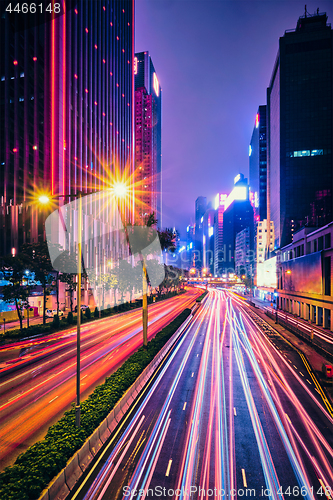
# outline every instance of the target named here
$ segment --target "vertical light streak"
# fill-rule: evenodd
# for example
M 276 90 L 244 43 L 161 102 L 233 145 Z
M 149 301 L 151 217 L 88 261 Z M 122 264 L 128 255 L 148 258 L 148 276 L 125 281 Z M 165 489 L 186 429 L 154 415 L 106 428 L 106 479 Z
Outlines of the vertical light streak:
M 62 165 L 62 193 L 65 194 L 65 158 L 66 154 L 65 152 L 67 147 L 66 140 L 66 0 L 63 0 L 63 13 L 62 17 L 63 21 L 63 39 L 62 62 L 63 65 L 62 70 L 62 89 L 63 97 L 62 95 L 63 102 L 62 125 L 63 132 L 62 151 L 63 164 Z
M 54 179 L 55 143 L 55 108 L 56 104 L 55 93 L 55 81 L 56 77 L 55 72 L 55 21 L 54 14 L 53 13 L 53 18 L 51 22 L 51 194 L 54 195 Z

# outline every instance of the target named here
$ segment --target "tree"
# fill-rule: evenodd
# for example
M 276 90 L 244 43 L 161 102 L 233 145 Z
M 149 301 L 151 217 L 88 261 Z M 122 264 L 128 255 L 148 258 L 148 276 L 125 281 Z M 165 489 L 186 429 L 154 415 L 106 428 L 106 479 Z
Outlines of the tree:
M 2 289 L 3 301 L 7 303 L 13 303 L 14 301 L 20 324 L 21 332 L 23 327 L 22 322 L 22 310 L 29 307 L 29 301 L 28 301 L 31 291 L 34 287 L 34 285 L 28 282 L 25 286 L 22 282 L 25 276 L 25 271 L 30 269 L 30 264 L 25 255 L 19 254 L 13 258 L 13 256 L 3 257 L 1 264 L 1 271 L 4 280 L 8 282 L 8 284 L 3 286 Z
M 35 277 L 35 281 L 40 283 L 43 290 L 43 326 L 46 322 L 46 303 L 47 297 L 55 287 L 53 283 L 54 281 L 54 274 L 52 274 L 53 269 L 50 258 L 47 243 L 45 240 L 44 242 L 40 242 L 31 244 L 24 244 L 22 247 L 22 252 L 30 261 Z

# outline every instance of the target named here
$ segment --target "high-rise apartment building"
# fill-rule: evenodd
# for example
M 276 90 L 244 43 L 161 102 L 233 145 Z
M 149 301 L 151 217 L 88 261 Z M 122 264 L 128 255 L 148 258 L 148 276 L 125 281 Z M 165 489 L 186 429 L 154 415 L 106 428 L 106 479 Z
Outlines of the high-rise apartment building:
M 73 7 L 52 20 L 50 14 L 45 12 L 44 23 L 29 26 L 29 16 L 19 30 L 15 16 L 6 12 L 1 19 L 1 46 L 6 48 L 2 52 L 0 63 L 0 218 L 2 233 L 0 254 L 6 254 L 14 248 L 17 252 L 23 243 L 35 242 L 43 238 L 43 221 L 45 213 L 41 214 L 33 199 L 40 191 L 47 191 L 54 196 L 74 194 L 80 191 L 87 193 L 108 187 L 116 171 L 121 178 L 126 170 L 128 179 L 132 173 L 134 148 L 133 137 L 133 104 L 134 82 L 133 78 L 134 0 L 111 0 L 104 2 L 97 0 L 82 0 Z M 56 202 L 61 205 L 71 200 L 62 199 Z
M 162 183 L 161 160 L 161 109 L 162 91 L 149 52 L 135 53 L 134 64 L 135 86 L 135 205 L 136 221 L 140 224 L 144 223 L 148 215 L 154 212 L 160 228 L 162 224 Z
M 292 234 L 303 225 L 323 226 L 332 220 L 333 187 L 332 138 L 333 110 L 332 105 L 333 79 L 333 39 L 331 26 L 327 22 L 327 15 L 318 12 L 313 15 L 306 14 L 299 18 L 295 30 L 288 30 L 279 41 L 279 49 L 267 94 L 267 115 L 268 123 L 267 132 L 268 162 L 267 166 L 268 176 L 268 194 L 267 219 L 274 221 L 275 241 L 275 249 L 288 244 L 292 239 Z
M 254 208 L 255 218 L 259 220 L 265 219 L 267 215 L 267 154 L 266 131 L 266 105 L 259 106 L 257 114 L 256 113 L 255 123 L 249 147 L 249 175 L 250 197 L 251 204 Z

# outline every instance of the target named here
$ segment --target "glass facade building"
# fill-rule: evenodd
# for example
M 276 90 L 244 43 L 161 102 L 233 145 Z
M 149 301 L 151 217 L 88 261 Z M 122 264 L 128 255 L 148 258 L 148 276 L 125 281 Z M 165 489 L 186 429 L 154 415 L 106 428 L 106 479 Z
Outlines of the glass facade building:
M 255 218 L 259 220 L 264 220 L 267 216 L 267 153 L 266 130 L 266 105 L 259 106 L 255 121 L 255 125 L 253 131 L 249 148 L 249 173 L 250 199 L 251 203 L 254 208 Z
M 137 223 L 143 223 L 148 215 L 154 212 L 160 228 L 162 224 L 162 182 L 161 159 L 161 111 L 162 91 L 149 52 L 141 52 L 135 54 L 134 64 L 135 84 L 135 202 L 136 206 L 135 210 Z
M 133 72 L 134 46 L 134 0 L 82 0 L 53 20 L 32 26 L 28 17 L 23 30 L 18 28 L 6 12 L 1 21 L 1 46 L 6 48 L 0 56 L 0 213 L 3 236 L 0 245 L 0 254 L 7 254 L 14 247 L 17 252 L 23 243 L 32 243 L 44 238 L 42 214 L 33 200 L 38 192 L 47 191 L 54 196 L 74 194 L 80 191 L 87 193 L 109 187 L 112 176 L 117 170 L 129 177 L 134 174 L 133 163 L 134 152 L 133 129 L 134 123 L 133 106 L 134 84 Z M 130 217 L 134 207 L 129 207 L 126 216 Z M 63 204 L 69 200 L 59 200 Z
M 274 222 L 275 236 L 275 249 L 288 244 L 292 239 L 293 233 L 304 225 L 322 226 L 332 220 L 332 203 L 333 175 L 332 152 L 332 89 L 333 61 L 332 56 L 333 40 L 331 27 L 327 22 L 326 14 L 317 13 L 311 16 L 307 14 L 298 20 L 296 30 L 286 31 L 279 41 L 279 50 L 267 93 L 268 141 L 268 170 L 269 174 L 268 199 L 268 218 Z

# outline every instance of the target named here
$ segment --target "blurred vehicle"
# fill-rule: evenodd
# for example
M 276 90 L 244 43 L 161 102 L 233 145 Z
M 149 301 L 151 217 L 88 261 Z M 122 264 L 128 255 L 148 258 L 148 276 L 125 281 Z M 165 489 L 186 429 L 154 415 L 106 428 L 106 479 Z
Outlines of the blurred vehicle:
M 50 310 L 52 309 L 47 309 L 46 312 L 46 316 L 49 317 L 55 317 L 53 316 L 57 315 L 57 311 L 56 309 Z M 59 310 L 59 314 L 58 312 L 59 317 L 62 317 L 64 313 L 62 312 L 64 311 Z
M 82 304 L 81 305 L 81 310 L 85 311 L 85 310 L 89 308 L 89 306 Z M 77 306 L 76 304 L 74 311 L 77 312 Z

